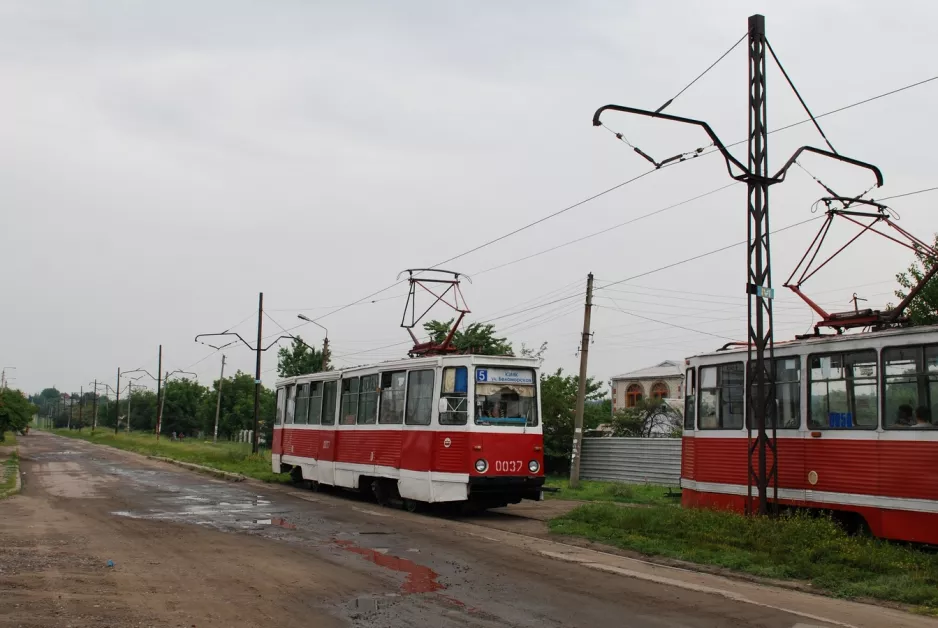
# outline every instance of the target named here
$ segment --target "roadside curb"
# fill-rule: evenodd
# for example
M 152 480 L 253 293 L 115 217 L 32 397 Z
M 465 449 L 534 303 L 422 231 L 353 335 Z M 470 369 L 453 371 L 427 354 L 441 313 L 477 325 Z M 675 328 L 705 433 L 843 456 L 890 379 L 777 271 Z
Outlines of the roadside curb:
M 232 482 L 241 482 L 246 480 L 247 476 L 197 464 L 185 462 L 166 457 L 158 456 L 146 455 L 146 458 L 172 464 L 197 472 L 209 475 Z
M 14 472 L 15 474 L 14 487 L 0 493 L 0 500 L 13 496 L 21 492 L 22 486 L 22 482 L 19 464 L 19 458 L 17 454 L 17 463 Z

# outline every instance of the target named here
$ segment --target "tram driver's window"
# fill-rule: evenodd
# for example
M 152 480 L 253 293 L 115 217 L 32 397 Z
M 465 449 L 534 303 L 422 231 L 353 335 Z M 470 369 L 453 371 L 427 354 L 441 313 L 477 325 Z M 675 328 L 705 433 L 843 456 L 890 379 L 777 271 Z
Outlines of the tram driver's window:
M 684 425 L 684 430 L 693 430 L 695 423 L 696 397 L 696 374 L 695 369 L 691 368 L 686 370 L 685 383 L 685 402 Z
M 810 356 L 810 387 L 809 428 L 814 429 L 876 429 L 878 424 L 877 359 L 875 350 Z
M 744 373 L 743 362 L 700 368 L 699 392 L 700 400 L 698 422 L 698 429 L 741 429 L 743 425 Z
M 466 425 L 468 421 L 468 369 L 464 366 L 458 367 L 448 367 L 443 369 L 441 397 L 446 403 L 446 410 L 440 413 L 438 422 L 442 425 Z
M 433 396 L 434 376 L 434 370 L 421 370 L 419 371 L 411 371 L 408 376 L 405 417 L 405 425 L 429 425 L 431 421 Z
M 938 401 L 938 346 L 922 347 L 911 347 L 887 348 L 883 350 L 883 363 L 885 382 L 884 408 L 885 406 L 884 427 L 890 429 L 933 429 L 938 428 L 935 418 L 933 403 Z
M 359 378 L 342 379 L 342 390 L 339 419 L 340 425 L 352 425 L 356 423 L 358 411 L 359 383 Z
M 277 391 L 277 395 L 276 402 L 277 406 L 276 410 L 277 414 L 277 423 L 281 425 L 284 423 L 285 399 L 285 389 L 280 387 Z

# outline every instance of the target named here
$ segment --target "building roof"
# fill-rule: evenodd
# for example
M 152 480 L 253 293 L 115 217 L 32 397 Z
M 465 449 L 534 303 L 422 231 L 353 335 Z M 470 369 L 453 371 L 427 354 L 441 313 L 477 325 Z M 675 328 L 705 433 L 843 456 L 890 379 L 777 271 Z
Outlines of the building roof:
M 673 360 L 666 360 L 654 366 L 641 369 L 618 375 L 612 377 L 613 380 L 643 379 L 673 377 L 679 377 L 683 375 L 681 363 Z

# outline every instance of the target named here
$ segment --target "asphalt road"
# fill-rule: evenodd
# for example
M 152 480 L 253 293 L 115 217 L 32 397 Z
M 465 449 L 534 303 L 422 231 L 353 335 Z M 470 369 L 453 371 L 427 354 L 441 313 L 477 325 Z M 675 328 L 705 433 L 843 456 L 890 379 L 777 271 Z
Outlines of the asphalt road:
M 561 560 L 550 542 L 487 528 L 498 516 L 466 522 L 385 509 L 348 495 L 315 493 L 293 487 L 221 481 L 127 453 L 43 433 L 20 437 L 24 492 L 0 503 L 0 627 L 95 626 L 239 626 L 496 627 L 653 627 L 858 625 L 829 615 L 806 614 L 803 594 L 778 593 L 779 604 L 750 603 L 708 586 L 673 586 L 671 580 L 609 565 L 599 568 L 585 560 Z

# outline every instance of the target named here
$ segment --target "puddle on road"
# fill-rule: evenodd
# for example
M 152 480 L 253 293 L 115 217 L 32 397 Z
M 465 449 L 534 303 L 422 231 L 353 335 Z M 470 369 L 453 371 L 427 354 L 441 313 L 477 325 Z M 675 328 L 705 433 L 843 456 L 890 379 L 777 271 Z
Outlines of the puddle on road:
M 286 521 L 285 519 L 277 517 L 278 518 L 264 519 L 258 519 L 253 522 L 259 525 L 271 525 L 281 527 L 286 529 L 293 530 L 297 529 L 297 526 L 293 524 Z
M 438 574 L 429 568 L 415 563 L 407 559 L 389 555 L 378 550 L 360 547 L 351 541 L 336 539 L 335 543 L 344 550 L 357 554 L 379 566 L 406 574 L 405 580 L 401 587 L 402 592 L 410 594 L 435 592 L 447 588 L 438 581 Z

